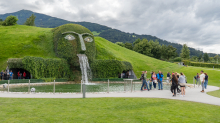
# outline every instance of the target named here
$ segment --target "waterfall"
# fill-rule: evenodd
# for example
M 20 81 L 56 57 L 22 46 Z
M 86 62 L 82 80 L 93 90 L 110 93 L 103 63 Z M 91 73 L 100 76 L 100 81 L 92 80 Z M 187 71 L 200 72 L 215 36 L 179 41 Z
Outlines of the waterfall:
M 89 65 L 87 56 L 84 54 L 77 54 L 78 58 L 79 56 L 79 61 L 82 75 L 82 79 L 83 83 L 88 84 L 89 80 L 92 79 L 92 73 Z

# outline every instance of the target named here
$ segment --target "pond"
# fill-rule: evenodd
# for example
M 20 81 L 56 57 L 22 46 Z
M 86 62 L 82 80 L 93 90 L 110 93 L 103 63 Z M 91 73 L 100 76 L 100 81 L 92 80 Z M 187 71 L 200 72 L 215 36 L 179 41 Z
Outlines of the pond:
M 122 83 L 109 83 L 109 92 L 118 92 L 131 91 L 131 89 L 132 87 L 132 91 L 139 91 L 141 87 L 141 83 L 133 83 L 131 87 L 131 85 L 131 83 L 126 83 L 120 82 Z M 65 93 L 69 92 L 70 93 L 80 93 L 81 91 L 81 84 L 56 84 L 55 87 L 55 92 L 58 93 L 58 92 Z M 86 85 L 86 92 L 108 92 L 108 84 L 106 83 L 94 83 L 96 84 Z M 54 88 L 54 85 L 46 85 L 40 84 L 38 85 L 30 85 L 30 88 L 35 88 L 35 92 L 53 92 Z M 10 87 L 9 85 L 9 91 L 12 92 L 28 92 L 28 86 L 16 86 Z M 163 88 L 164 90 L 168 90 L 170 89 L 170 85 L 163 84 Z M 1 88 L 0 91 L 8 91 L 8 90 L 7 86 L 6 88 Z M 158 85 L 157 88 L 158 90 Z

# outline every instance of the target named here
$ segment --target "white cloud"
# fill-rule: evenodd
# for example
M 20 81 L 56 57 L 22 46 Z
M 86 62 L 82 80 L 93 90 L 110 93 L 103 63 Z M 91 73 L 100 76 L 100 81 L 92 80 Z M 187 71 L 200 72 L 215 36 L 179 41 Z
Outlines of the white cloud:
M 220 41 L 220 14 L 219 10 L 220 6 L 220 0 L 164 0 L 160 1 L 152 0 L 73 0 L 18 0 L 0 0 L 0 14 L 2 14 L 17 11 L 22 9 L 26 9 L 42 13 L 61 18 L 72 21 L 87 21 L 101 24 L 127 32 L 132 32 L 140 34 L 146 34 L 156 36 L 162 39 L 182 44 L 187 43 L 190 47 L 199 48 L 204 50 L 204 52 L 211 52 L 220 53 L 219 43 Z

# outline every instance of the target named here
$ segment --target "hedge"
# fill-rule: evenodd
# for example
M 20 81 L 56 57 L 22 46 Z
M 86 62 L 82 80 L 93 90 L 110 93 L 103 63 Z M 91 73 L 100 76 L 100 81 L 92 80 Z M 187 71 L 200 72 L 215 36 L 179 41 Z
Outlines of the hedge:
M 220 64 L 208 63 L 194 62 L 193 62 L 187 60 L 182 61 L 185 63 L 183 64 L 190 66 L 203 67 L 213 68 L 214 65 L 214 68 L 220 68 Z
M 91 67 L 93 75 L 93 78 L 118 78 L 118 75 L 124 71 L 132 70 L 132 66 L 129 62 L 114 60 L 94 60 L 96 61 L 92 62 Z
M 36 83 L 47 82 L 45 80 L 41 79 L 13 79 L 14 80 L 10 80 L 10 84 L 19 83 L 29 83 L 29 80 L 30 80 L 30 83 Z M 56 79 L 55 78 L 55 82 L 67 82 L 67 79 Z M 4 83 L 8 84 L 8 80 L 2 80 L 1 82 L 0 80 L 0 84 L 6 84 Z M 54 80 L 52 81 L 49 82 L 53 82 Z
M 67 78 L 73 80 L 73 75 L 69 68 L 70 68 L 68 64 L 65 59 L 60 59 L 50 58 L 46 59 L 39 57 L 33 57 L 27 56 L 22 59 L 10 59 L 8 60 L 8 64 L 9 68 L 21 68 L 26 70 L 30 72 L 34 78 L 38 79 L 45 78 Z

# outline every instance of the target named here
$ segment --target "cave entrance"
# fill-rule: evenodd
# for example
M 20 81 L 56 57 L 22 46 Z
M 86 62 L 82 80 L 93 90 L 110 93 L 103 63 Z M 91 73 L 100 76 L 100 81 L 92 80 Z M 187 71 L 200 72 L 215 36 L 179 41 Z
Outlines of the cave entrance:
M 26 69 L 16 68 L 11 68 L 10 71 L 12 70 L 12 71 L 14 75 L 13 74 L 13 79 L 18 79 L 18 74 L 19 70 L 20 72 L 22 75 L 21 74 L 21 79 L 31 79 L 32 77 L 29 71 L 25 70 Z M 26 74 L 26 78 L 23 77 L 23 73 L 25 72 Z

